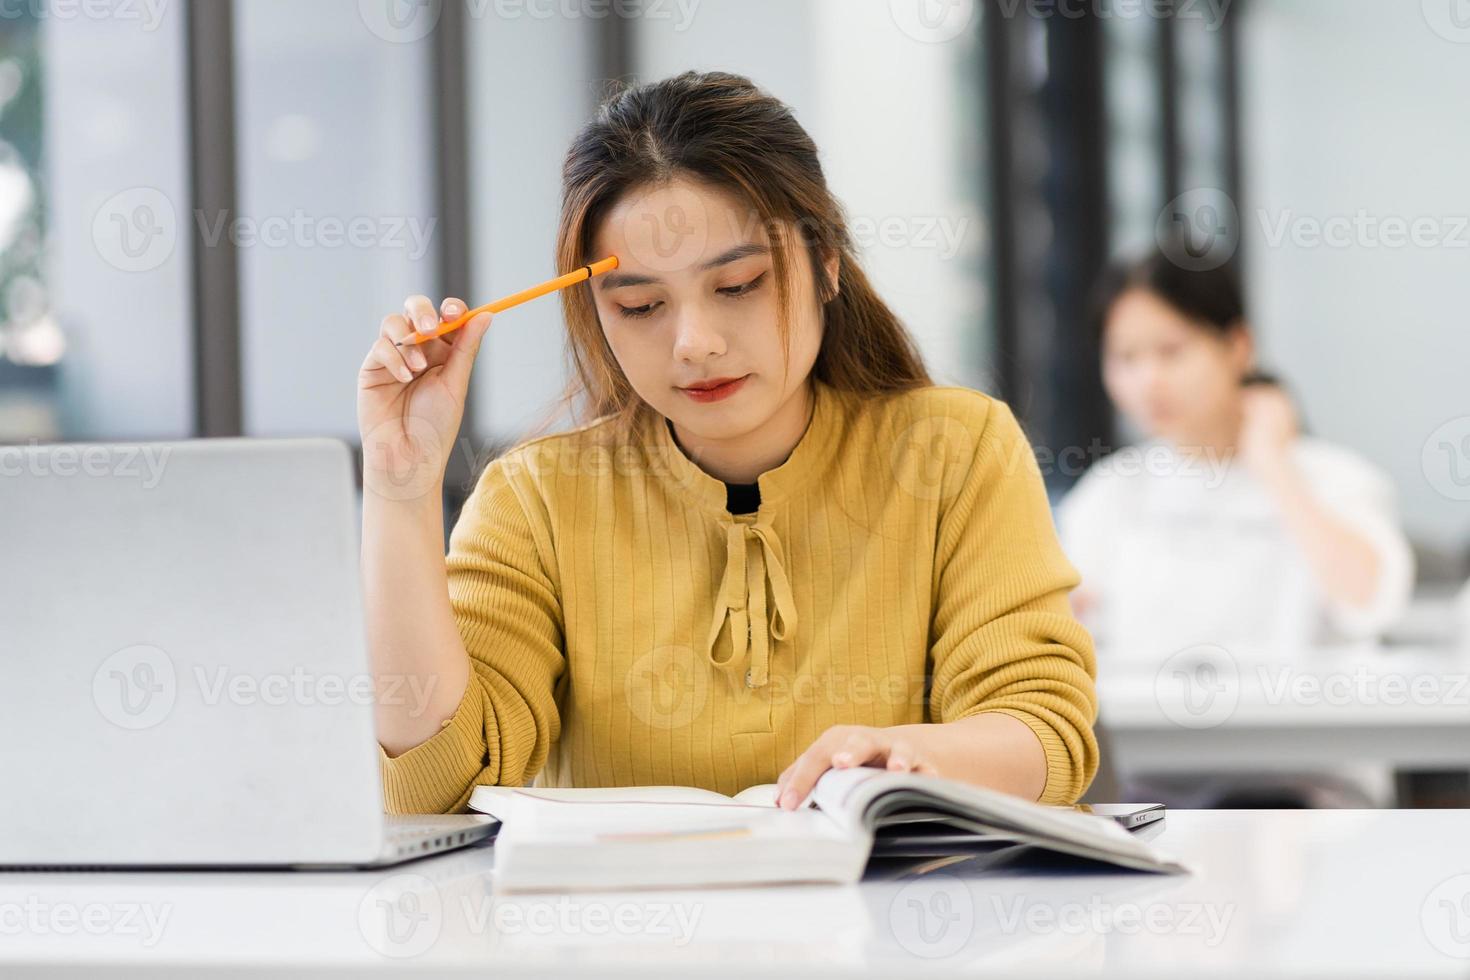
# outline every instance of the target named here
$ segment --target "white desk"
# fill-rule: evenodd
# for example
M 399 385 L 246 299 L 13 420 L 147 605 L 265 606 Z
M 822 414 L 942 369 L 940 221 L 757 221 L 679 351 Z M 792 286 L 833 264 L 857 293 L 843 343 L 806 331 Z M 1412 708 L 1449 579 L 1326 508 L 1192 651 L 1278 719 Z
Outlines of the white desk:
M 1194 875 L 935 873 L 908 881 L 868 881 L 858 886 L 498 897 L 489 890 L 494 849 L 480 848 L 372 873 L 9 873 L 0 878 L 0 976 L 117 974 L 256 975 L 280 967 L 299 973 L 514 976 L 794 976 L 894 976 L 925 966 L 989 977 L 1036 974 L 1130 978 L 1324 976 L 1466 976 L 1470 971 L 1470 818 L 1464 811 L 1182 811 L 1171 814 L 1157 842 L 1197 867 Z M 91 915 L 95 935 L 79 927 Z
M 1098 688 L 1101 721 L 1112 738 L 1112 758 L 1124 773 L 1331 768 L 1349 762 L 1382 763 L 1396 767 L 1470 767 L 1470 660 L 1457 651 L 1427 649 L 1317 651 L 1290 665 L 1249 662 L 1206 650 L 1168 661 L 1158 668 L 1108 663 L 1100 653 Z

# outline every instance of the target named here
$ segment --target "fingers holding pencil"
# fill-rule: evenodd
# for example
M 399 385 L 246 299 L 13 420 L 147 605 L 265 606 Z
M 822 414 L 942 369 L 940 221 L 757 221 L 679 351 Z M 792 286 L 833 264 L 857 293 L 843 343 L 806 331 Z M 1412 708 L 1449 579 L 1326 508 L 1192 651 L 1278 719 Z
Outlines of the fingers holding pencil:
M 408 330 L 406 322 L 398 313 L 384 318 L 380 325 L 380 333 L 369 350 L 360 370 L 360 386 L 372 388 L 395 383 L 407 384 L 413 381 L 415 368 L 409 360 L 410 348 L 396 346 L 394 336 Z
M 361 371 L 364 380 L 380 384 L 395 382 L 406 384 L 412 382 L 418 374 L 429 367 L 428 353 L 433 349 L 428 346 L 403 346 L 399 341 L 415 332 L 411 320 L 411 311 L 417 296 L 405 302 L 405 312 L 386 315 L 380 323 L 379 335 L 370 349 Z
M 482 312 L 472 317 L 461 330 L 418 345 L 422 348 L 427 348 L 442 355 L 446 380 L 462 397 L 467 389 L 471 371 L 482 341 L 492 322 L 494 313 Z M 440 307 L 446 321 L 458 318 L 466 312 L 466 303 L 457 299 L 447 299 Z
M 467 310 L 464 301 L 453 297 L 444 299 L 436 311 L 427 296 L 412 296 L 405 301 L 404 324 L 402 329 L 396 330 L 391 338 L 411 366 L 418 360 L 419 366 L 414 368 L 416 374 L 446 363 L 455 345 L 455 337 L 445 335 L 432 339 L 425 339 L 420 343 L 406 343 L 417 338 L 432 338 L 436 330 L 444 323 L 457 318 Z M 416 359 L 415 352 L 423 355 Z
M 465 312 L 465 302 L 456 298 L 445 299 L 436 313 L 427 297 L 415 296 L 405 302 L 404 312 L 389 315 L 380 323 L 380 335 L 370 350 L 362 370 L 364 382 L 371 384 L 397 383 L 408 385 L 436 366 L 455 371 L 455 387 L 467 383 L 470 366 L 493 316 L 487 313 L 474 317 L 463 330 L 418 344 L 403 344 L 404 340 L 420 333 L 430 333 L 442 322 L 453 320 Z M 433 326 L 421 332 L 415 325 L 420 321 L 426 308 Z

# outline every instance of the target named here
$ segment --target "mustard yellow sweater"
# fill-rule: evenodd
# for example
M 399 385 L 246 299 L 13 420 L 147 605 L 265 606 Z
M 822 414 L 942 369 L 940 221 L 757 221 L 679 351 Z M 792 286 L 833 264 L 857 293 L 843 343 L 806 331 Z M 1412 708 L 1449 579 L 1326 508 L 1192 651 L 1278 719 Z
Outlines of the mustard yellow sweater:
M 682 784 L 729 793 L 774 779 L 828 726 L 947 722 L 988 710 L 1007 713 L 1027 723 L 1044 745 L 1048 770 L 1043 802 L 1072 803 L 1085 789 L 1097 767 L 1094 647 L 1066 601 L 1079 578 L 1059 547 L 1035 458 L 1007 406 L 971 389 L 936 387 L 881 397 L 858 397 L 817 382 L 811 424 L 787 461 L 759 477 L 760 510 L 738 517 L 726 511 L 726 487 L 688 459 L 658 416 L 620 443 L 606 421 L 523 443 L 491 464 L 482 475 L 451 534 L 447 565 L 451 603 L 473 668 L 464 699 L 436 735 L 394 759 L 380 752 L 387 805 L 393 813 L 461 810 L 476 784 L 594 786 Z

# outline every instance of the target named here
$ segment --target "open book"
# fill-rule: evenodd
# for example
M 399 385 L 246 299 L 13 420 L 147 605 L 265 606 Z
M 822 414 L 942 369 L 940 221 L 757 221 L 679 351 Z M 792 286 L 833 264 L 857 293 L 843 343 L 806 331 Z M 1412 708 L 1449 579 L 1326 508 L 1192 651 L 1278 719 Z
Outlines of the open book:
M 1005 794 L 934 776 L 861 767 L 826 771 L 802 807 L 793 812 L 777 808 L 774 784 L 751 787 L 732 797 L 688 787 L 639 787 L 596 789 L 478 787 L 468 805 L 499 819 L 503 825 L 496 842 L 495 887 L 506 891 L 652 887 L 678 887 L 797 882 L 851 883 L 861 878 L 870 856 L 939 856 L 984 853 L 986 849 L 1028 845 L 1129 869 L 1164 873 L 1184 871 L 1110 819 L 1063 808 L 1043 806 Z

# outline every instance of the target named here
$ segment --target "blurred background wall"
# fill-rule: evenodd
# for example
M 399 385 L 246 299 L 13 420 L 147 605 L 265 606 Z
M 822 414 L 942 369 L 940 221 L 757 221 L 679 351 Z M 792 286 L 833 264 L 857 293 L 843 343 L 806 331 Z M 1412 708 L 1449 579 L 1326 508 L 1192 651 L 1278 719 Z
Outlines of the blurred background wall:
M 612 80 L 645 81 L 692 68 L 740 71 L 789 103 L 817 141 L 877 285 L 912 328 L 938 377 L 1010 399 L 1039 447 L 1073 461 L 1044 468 L 1054 491 L 1065 490 L 1102 451 L 1126 441 L 1101 394 L 1086 295 L 1106 261 L 1151 247 L 1162 230 L 1188 228 L 1206 262 L 1233 263 L 1242 274 L 1269 365 L 1289 380 L 1314 431 L 1355 448 L 1394 475 L 1407 525 L 1426 554 L 1425 577 L 1461 575 L 1470 523 L 1470 396 L 1459 372 L 1470 359 L 1470 192 L 1465 94 L 1470 88 L 1470 14 L 1460 0 L 605 0 L 161 0 L 82 4 L 27 0 L 0 11 L 0 441 L 326 434 L 354 440 L 354 375 L 382 317 L 415 291 L 482 302 L 551 276 L 562 152 Z M 558 305 L 546 301 L 507 314 L 490 338 L 476 374 L 461 478 L 540 416 L 565 379 Z

